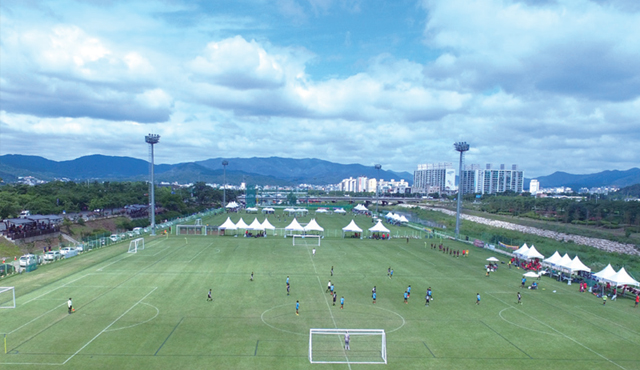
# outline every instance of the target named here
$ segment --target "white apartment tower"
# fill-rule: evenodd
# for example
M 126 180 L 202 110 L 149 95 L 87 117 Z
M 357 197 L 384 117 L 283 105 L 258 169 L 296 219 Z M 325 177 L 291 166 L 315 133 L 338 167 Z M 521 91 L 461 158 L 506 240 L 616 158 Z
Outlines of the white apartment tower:
M 517 165 L 512 165 L 510 169 L 506 169 L 504 164 L 500 165 L 499 169 L 493 168 L 491 164 L 487 164 L 484 169 L 480 169 L 480 165 L 472 165 L 466 166 L 461 175 L 460 185 L 464 194 L 476 193 L 485 194 L 490 194 L 501 193 L 507 191 L 513 191 L 517 193 L 523 193 L 524 174 L 523 171 L 518 169 Z
M 424 164 L 419 164 L 417 169 L 414 173 L 414 183 L 412 192 L 423 193 L 430 193 L 432 188 L 437 188 L 441 191 L 455 190 L 455 180 L 456 172 L 451 163 L 446 163 Z

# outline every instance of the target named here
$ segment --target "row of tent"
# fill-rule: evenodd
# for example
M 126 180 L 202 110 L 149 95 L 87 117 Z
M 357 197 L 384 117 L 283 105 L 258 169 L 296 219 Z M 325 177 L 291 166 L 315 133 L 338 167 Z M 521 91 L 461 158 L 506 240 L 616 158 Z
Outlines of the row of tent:
M 561 270 L 564 270 L 572 274 L 581 271 L 591 272 L 591 269 L 582 263 L 577 255 L 572 260 L 567 253 L 561 257 L 557 250 L 552 256 L 543 260 L 542 264 L 546 266 Z M 598 280 L 610 283 L 616 285 L 631 285 L 640 286 L 640 283 L 630 276 L 623 267 L 617 272 L 609 264 L 605 269 L 593 274 Z M 545 257 L 537 251 L 534 246 L 529 247 L 525 244 L 513 253 L 521 259 L 541 259 Z
M 228 217 L 226 221 L 218 227 L 218 230 L 237 230 L 258 231 L 275 230 L 275 228 L 266 217 L 261 224 L 256 217 L 250 225 L 246 224 L 242 218 L 236 223 L 235 223 Z M 306 233 L 316 232 L 320 234 L 324 232 L 324 228 L 319 225 L 315 219 L 313 219 L 307 224 L 303 226 L 294 218 L 290 224 L 283 229 L 291 235 L 295 232 Z M 352 219 L 350 223 L 342 229 L 343 233 L 343 238 L 347 232 L 355 233 L 362 233 L 363 230 Z M 369 232 L 374 233 L 390 233 L 390 230 L 384 226 L 380 220 L 374 226 L 368 229 Z
M 389 212 L 384 216 L 389 220 L 404 223 L 406 223 L 410 221 L 403 215 L 396 214 L 391 212 Z

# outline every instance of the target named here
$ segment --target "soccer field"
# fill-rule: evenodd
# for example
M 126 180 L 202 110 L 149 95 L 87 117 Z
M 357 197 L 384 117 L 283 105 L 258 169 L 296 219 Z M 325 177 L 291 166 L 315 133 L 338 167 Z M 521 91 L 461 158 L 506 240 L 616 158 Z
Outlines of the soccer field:
M 0 310 L 0 334 L 6 338 L 7 353 L 0 352 L 0 369 L 52 368 L 95 369 L 294 369 L 301 368 L 344 369 L 374 366 L 396 369 L 640 369 L 640 308 L 636 309 L 631 299 L 619 299 L 602 306 L 602 301 L 589 293 L 579 293 L 577 285 L 570 286 L 542 277 L 539 291 L 520 290 L 521 271 L 503 266 L 486 278 L 484 260 L 492 255 L 489 251 L 445 240 L 444 245 L 457 250 L 471 249 L 471 256 L 457 258 L 430 248 L 435 239 L 393 239 L 387 241 L 326 237 L 318 248 L 316 239 L 293 247 L 292 238 L 269 235 L 266 239 L 225 236 L 172 236 L 146 240 L 144 250 L 127 254 L 128 243 L 105 248 L 62 262 L 44 266 L 30 273 L 3 280 L 0 285 L 16 286 L 17 308 Z M 342 364 L 310 364 L 309 359 L 309 332 L 310 328 L 381 329 L 385 330 L 388 365 L 361 365 L 349 363 L 364 360 L 379 361 L 380 338 L 351 337 L 351 351 L 344 351 L 341 336 L 315 343 L 316 355 L 346 362 Z M 349 217 L 330 215 L 317 218 L 321 226 L 337 228 L 347 225 Z M 335 306 L 326 288 L 329 280 L 334 283 L 338 299 Z M 372 225 L 369 218 L 359 217 L 355 220 L 364 230 Z M 435 300 L 426 308 L 424 297 L 430 286 Z M 72 297 L 76 313 L 67 314 L 67 298 Z M 406 305 L 402 295 L 410 284 L 412 293 Z M 220 225 L 227 215 L 203 221 Z M 372 304 L 371 289 L 377 286 L 377 303 Z M 286 222 L 270 217 L 270 222 L 281 228 Z M 522 305 L 516 304 L 518 291 L 522 292 Z M 476 305 L 476 292 L 481 294 L 481 305 Z M 387 276 L 388 267 L 394 270 L 393 279 Z M 296 300 L 300 302 L 299 316 L 295 312 Z M 345 297 L 344 309 L 340 309 L 340 297 Z M 290 295 L 286 288 L 287 275 L 290 279 Z M 249 223 L 255 216 L 242 215 Z M 211 288 L 213 301 L 206 300 Z

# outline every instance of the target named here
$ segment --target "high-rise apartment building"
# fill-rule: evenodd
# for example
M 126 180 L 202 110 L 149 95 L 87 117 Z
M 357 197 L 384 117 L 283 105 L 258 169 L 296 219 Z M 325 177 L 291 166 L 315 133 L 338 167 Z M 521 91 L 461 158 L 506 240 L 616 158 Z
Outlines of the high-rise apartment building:
M 534 195 L 538 193 L 540 190 L 540 184 L 538 180 L 537 179 L 533 179 L 530 181 L 529 192 Z
M 419 164 L 417 169 L 414 173 L 414 182 L 412 192 L 417 193 L 428 193 L 432 192 L 429 188 L 439 188 L 439 191 L 449 191 L 455 189 L 455 180 L 456 172 L 451 163 L 446 163 L 424 164 Z
M 487 164 L 483 170 L 479 165 L 470 165 L 466 166 L 461 175 L 460 184 L 464 194 L 476 193 L 485 194 L 490 194 L 501 193 L 507 191 L 513 191 L 517 193 L 523 193 L 524 174 L 523 171 L 518 169 L 516 165 L 512 165 L 510 169 L 506 169 L 505 165 L 501 163 L 500 168 L 492 168 L 492 164 Z

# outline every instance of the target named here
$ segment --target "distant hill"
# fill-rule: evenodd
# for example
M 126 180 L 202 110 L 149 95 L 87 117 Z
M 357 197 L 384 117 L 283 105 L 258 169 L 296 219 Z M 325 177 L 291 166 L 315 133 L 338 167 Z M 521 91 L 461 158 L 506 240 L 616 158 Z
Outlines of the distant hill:
M 593 187 L 610 186 L 614 185 L 622 187 L 640 183 L 640 168 L 633 168 L 625 171 L 609 170 L 592 174 L 575 175 L 564 172 L 556 172 L 550 175 L 535 178 L 540 182 L 540 186 L 544 188 L 565 186 L 571 188 L 576 191 L 583 187 L 589 188 Z
M 15 182 L 18 177 L 31 176 L 44 180 L 64 178 L 75 180 L 143 181 L 147 179 L 149 165 L 147 161 L 134 158 L 98 155 L 90 155 L 67 161 L 54 161 L 36 156 L 14 155 L 0 156 L 0 176 L 6 182 Z M 365 166 L 357 164 L 344 165 L 316 159 L 292 159 L 273 157 L 269 158 L 225 158 L 229 163 L 226 169 L 227 184 L 239 184 L 244 181 L 248 184 L 272 185 L 321 184 L 337 183 L 345 178 L 358 176 L 377 177 L 378 173 L 373 166 Z M 224 178 L 221 158 L 171 165 L 163 164 L 154 166 L 157 181 L 188 183 L 200 181 L 215 183 L 222 183 Z M 380 177 L 387 179 L 405 180 L 411 184 L 413 176 L 408 172 L 399 173 L 381 169 Z

